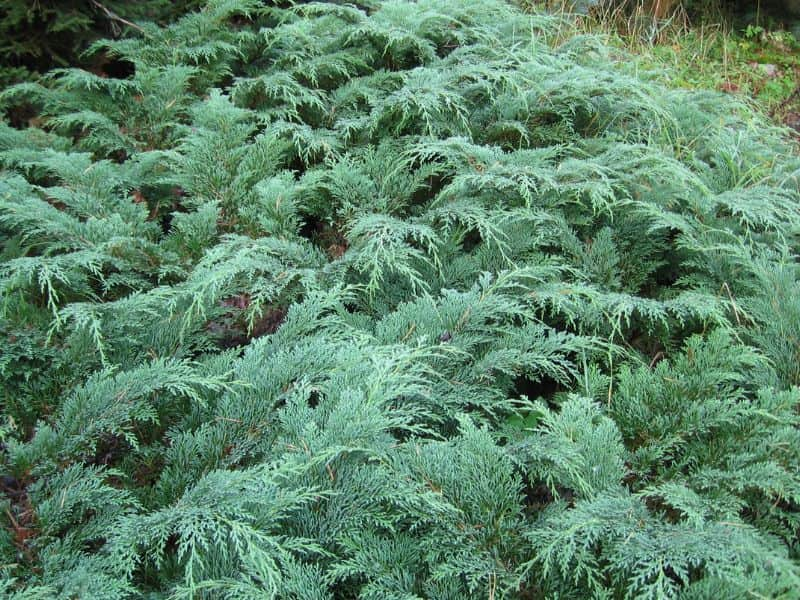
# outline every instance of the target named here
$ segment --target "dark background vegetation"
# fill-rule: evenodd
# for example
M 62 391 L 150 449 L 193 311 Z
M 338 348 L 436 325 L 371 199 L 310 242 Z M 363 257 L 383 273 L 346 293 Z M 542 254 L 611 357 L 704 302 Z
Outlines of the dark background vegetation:
M 126 27 L 135 26 L 136 21 L 143 20 L 163 23 L 171 21 L 200 4 L 197 0 L 145 0 L 139 1 L 109 0 L 8 0 L 0 4 L 0 86 L 29 77 L 56 67 L 97 65 L 101 59 L 81 55 L 89 43 L 99 38 L 118 37 Z

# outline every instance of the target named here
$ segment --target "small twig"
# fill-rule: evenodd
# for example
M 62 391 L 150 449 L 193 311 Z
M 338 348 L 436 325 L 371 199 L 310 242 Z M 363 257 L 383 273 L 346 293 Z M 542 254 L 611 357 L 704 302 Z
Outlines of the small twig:
M 240 419 L 231 418 L 219 416 L 215 416 L 215 420 L 220 421 L 224 421 L 231 422 L 239 424 L 243 424 L 243 421 Z
M 117 21 L 144 33 L 144 29 L 137 25 L 121 17 L 115 13 L 111 11 L 106 7 L 102 4 L 96 0 L 90 0 L 93 5 L 103 11 L 109 19 Z
M 722 288 L 726 291 L 731 303 L 736 320 L 738 325 L 740 326 L 742 325 L 736 303 L 733 297 L 729 286 L 727 282 L 723 282 Z
M 659 360 L 664 358 L 665 355 L 663 351 L 658 351 L 652 359 L 648 367 L 652 370 Z
M 769 112 L 769 117 L 774 118 L 778 111 L 781 111 L 794 101 L 800 98 L 800 85 L 798 85 L 791 94 L 784 99 L 779 105 L 774 108 Z
M 8 518 L 16 529 L 20 529 L 21 527 L 8 508 L 6 508 L 5 513 Z

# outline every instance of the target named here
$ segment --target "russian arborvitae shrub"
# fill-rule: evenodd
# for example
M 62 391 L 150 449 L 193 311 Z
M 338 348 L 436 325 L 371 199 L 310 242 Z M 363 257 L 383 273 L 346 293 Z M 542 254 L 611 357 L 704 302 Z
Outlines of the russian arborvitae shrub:
M 498 0 L 437 0 L 265 5 L 251 0 L 217 0 L 166 28 L 150 24 L 92 48 L 130 66 L 122 78 L 67 67 L 1 92 L 0 103 L 8 115 L 27 103 L 36 119 L 0 125 L 2 464 L 2 592 L 11 598 L 282 598 L 293 599 L 632 598 L 798 598 L 800 513 L 800 289 L 797 266 L 800 162 L 781 134 L 726 97 L 664 89 L 630 73 L 593 37 L 555 44 L 556 20 L 524 14 Z

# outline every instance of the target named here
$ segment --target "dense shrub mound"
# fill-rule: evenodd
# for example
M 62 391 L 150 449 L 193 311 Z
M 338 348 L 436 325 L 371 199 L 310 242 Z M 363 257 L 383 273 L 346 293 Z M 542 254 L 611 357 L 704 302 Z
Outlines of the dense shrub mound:
M 217 0 L 166 29 L 154 26 L 94 48 L 130 66 L 119 78 L 69 68 L 2 92 L 0 102 L 9 115 L 26 105 L 36 118 L 0 125 L 1 334 L 3 507 L 0 559 L 6 593 L 15 598 L 435 598 L 796 598 L 800 583 L 797 549 L 800 520 L 800 286 L 797 281 L 799 161 L 775 130 L 720 95 L 669 91 L 622 72 L 593 37 L 556 44 L 557 20 L 523 14 L 498 0 L 385 1 L 363 6 L 316 3 L 270 7 L 249 0 Z

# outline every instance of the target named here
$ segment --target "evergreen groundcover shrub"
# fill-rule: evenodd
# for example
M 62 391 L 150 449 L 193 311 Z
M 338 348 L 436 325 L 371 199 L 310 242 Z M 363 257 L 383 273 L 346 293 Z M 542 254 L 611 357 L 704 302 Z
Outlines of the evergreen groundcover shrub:
M 798 531 L 800 527 L 800 287 L 798 283 L 799 161 L 792 146 L 746 108 L 716 94 L 668 90 L 626 73 L 594 37 L 556 43 L 557 18 L 526 15 L 500 0 L 437 0 L 265 5 L 252 0 L 216 0 L 168 27 L 149 26 L 91 48 L 130 65 L 124 79 L 68 68 L 1 92 L 0 103 L 9 114 L 26 103 L 36 119 L 0 125 L 0 196 L 2 335 L 2 593 L 11 598 L 278 598 L 295 599 L 628 598 L 734 599 L 799 597 Z

